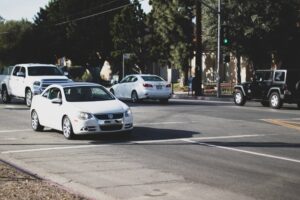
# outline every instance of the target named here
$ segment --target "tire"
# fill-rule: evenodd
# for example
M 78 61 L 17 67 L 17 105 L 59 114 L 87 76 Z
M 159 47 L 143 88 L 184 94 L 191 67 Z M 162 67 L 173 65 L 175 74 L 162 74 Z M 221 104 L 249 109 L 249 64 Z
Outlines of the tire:
M 300 109 L 300 102 L 298 102 L 297 105 L 298 109 Z
M 261 101 L 262 106 L 267 107 L 271 106 L 270 105 L 270 102 L 268 101 Z
M 244 95 L 241 91 L 242 90 L 236 90 L 234 94 L 234 103 L 237 105 L 241 106 L 245 105 L 246 101 L 246 99 Z
M 1 94 L 1 98 L 3 103 L 5 104 L 10 103 L 11 99 L 9 95 L 6 87 L 3 87 Z
M 25 102 L 27 107 L 30 107 L 32 102 L 32 93 L 30 89 L 27 89 L 25 93 Z
M 132 91 L 131 96 L 131 101 L 132 103 L 136 103 L 139 102 L 139 98 L 137 92 L 136 91 Z
M 283 104 L 282 99 L 281 99 L 279 94 L 277 93 L 279 92 L 275 92 L 271 93 L 271 94 L 269 98 L 269 102 L 271 107 L 275 109 L 279 109 L 281 108 Z
M 161 104 L 167 104 L 169 100 L 170 99 L 161 99 L 159 100 Z
M 74 134 L 72 126 L 70 119 L 66 116 L 63 119 L 62 124 L 62 128 L 64 137 L 67 139 L 72 139 L 74 138 Z
M 31 114 L 31 125 L 33 130 L 36 131 L 43 131 L 44 128 L 45 127 L 40 124 L 38 116 L 35 110 L 33 110 Z

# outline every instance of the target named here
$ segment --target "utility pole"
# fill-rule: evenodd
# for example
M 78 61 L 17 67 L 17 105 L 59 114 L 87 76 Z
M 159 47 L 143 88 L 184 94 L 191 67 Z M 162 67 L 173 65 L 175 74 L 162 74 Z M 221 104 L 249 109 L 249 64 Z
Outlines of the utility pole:
M 195 77 L 197 81 L 194 82 L 197 83 L 195 94 L 196 96 L 200 96 L 203 94 L 202 91 L 202 16 L 201 18 L 202 12 L 201 13 L 202 8 L 202 4 L 200 0 L 195 0 L 196 8 L 196 62 Z
M 220 70 L 221 54 L 221 43 L 220 39 L 221 29 L 221 0 L 218 0 L 218 28 L 217 45 L 217 97 L 219 98 L 221 95 L 221 77 Z

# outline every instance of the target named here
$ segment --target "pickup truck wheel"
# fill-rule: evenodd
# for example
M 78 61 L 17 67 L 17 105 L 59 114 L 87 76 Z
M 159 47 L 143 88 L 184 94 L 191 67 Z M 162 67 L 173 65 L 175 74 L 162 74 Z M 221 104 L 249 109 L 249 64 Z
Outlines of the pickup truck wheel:
M 244 95 L 241 91 L 242 90 L 236 90 L 234 94 L 234 103 L 237 105 L 242 106 L 246 103 L 246 99 Z
M 6 104 L 7 103 L 9 103 L 11 99 L 5 86 L 2 90 L 1 95 L 2 102 Z
M 273 94 L 272 92 L 269 98 L 270 104 L 270 106 L 275 109 L 280 109 L 282 107 L 283 103 L 281 99 L 279 94 L 277 92 L 273 92 Z
M 72 126 L 70 119 L 66 116 L 63 119 L 62 128 L 63 132 L 63 136 L 64 135 L 66 139 L 70 139 L 74 138 L 74 134 Z
M 25 102 L 28 107 L 30 107 L 32 102 L 32 93 L 30 89 L 27 89 L 25 95 Z
M 42 131 L 44 128 L 44 126 L 40 125 L 38 116 L 35 110 L 33 112 L 32 110 L 31 117 L 31 121 L 32 129 L 35 131 Z

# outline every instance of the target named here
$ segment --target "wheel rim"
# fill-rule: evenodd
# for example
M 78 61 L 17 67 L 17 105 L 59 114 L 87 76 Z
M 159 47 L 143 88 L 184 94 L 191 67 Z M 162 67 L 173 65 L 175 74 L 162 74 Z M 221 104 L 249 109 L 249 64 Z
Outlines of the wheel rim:
M 137 100 L 137 96 L 136 92 L 133 92 L 132 95 L 132 102 L 136 102 Z
M 31 104 L 31 100 L 32 102 L 31 98 L 32 100 L 32 94 L 30 90 L 28 90 L 26 94 L 26 102 L 27 106 L 30 106 Z
M 239 92 L 235 94 L 235 99 L 236 103 L 240 104 L 242 100 L 242 96 L 241 93 L 239 93 Z
M 279 99 L 277 95 L 272 95 L 271 100 L 271 104 L 274 108 L 275 107 L 278 105 Z
M 33 112 L 32 115 L 32 127 L 35 131 L 37 129 L 39 122 L 39 120 L 36 112 Z
M 63 133 L 66 138 L 69 138 L 71 134 L 71 124 L 68 118 L 66 118 L 64 119 L 63 128 Z

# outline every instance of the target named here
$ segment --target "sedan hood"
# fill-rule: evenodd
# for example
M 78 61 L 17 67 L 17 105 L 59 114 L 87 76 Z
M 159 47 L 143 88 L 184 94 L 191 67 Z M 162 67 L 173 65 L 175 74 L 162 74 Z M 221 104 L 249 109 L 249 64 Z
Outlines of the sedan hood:
M 82 112 L 87 112 L 92 114 L 107 113 L 111 113 L 124 112 L 128 107 L 127 105 L 118 100 L 107 100 L 109 101 L 104 101 L 86 102 L 72 102 L 71 105 L 75 107 L 78 110 Z

